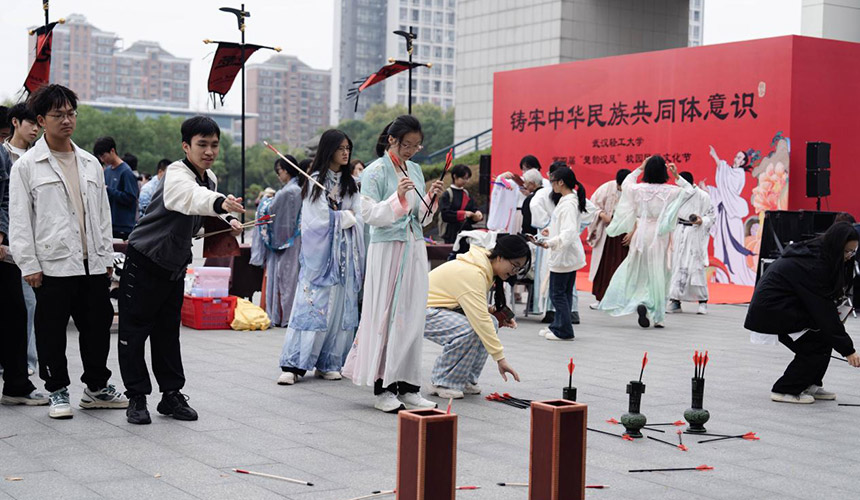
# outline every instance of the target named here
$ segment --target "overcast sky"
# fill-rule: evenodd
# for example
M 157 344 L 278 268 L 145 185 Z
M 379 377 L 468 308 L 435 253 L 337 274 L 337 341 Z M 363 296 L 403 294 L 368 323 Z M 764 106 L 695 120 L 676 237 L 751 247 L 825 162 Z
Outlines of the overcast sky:
M 51 20 L 74 13 L 84 14 L 91 24 L 102 30 L 118 33 L 125 48 L 139 40 L 155 40 L 175 56 L 191 58 L 191 108 L 204 109 L 207 104 L 206 81 L 215 45 L 203 45 L 202 38 L 236 41 L 239 35 L 234 16 L 218 11 L 221 6 L 239 7 L 240 2 L 228 0 L 50 0 Z M 245 0 L 246 9 L 252 13 L 247 23 L 246 42 L 281 47 L 285 54 L 293 54 L 314 68 L 330 69 L 332 65 L 333 19 L 333 0 Z M 705 0 L 704 27 L 704 44 L 712 44 L 800 33 L 800 0 Z M 14 97 L 21 88 L 27 73 L 27 27 L 43 23 L 41 0 L 0 0 L 0 40 L 2 68 L 0 72 L 0 101 Z M 228 107 L 239 110 L 238 92 L 230 92 L 227 101 Z M 266 53 L 256 53 L 249 62 L 262 62 L 270 56 Z

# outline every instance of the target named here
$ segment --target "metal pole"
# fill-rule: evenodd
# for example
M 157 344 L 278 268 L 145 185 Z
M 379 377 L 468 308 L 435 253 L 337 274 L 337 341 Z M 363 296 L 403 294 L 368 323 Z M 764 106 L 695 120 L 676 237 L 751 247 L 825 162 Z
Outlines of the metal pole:
M 409 66 L 408 71 L 408 114 L 412 114 L 412 68 L 412 60 L 413 46 L 411 37 L 413 33 L 413 28 L 411 25 L 409 28 L 410 39 L 408 39 L 407 46 Z
M 241 5 L 242 16 L 242 20 L 240 28 L 241 34 L 240 59 L 241 57 L 241 196 L 244 204 L 245 200 L 245 133 L 245 45 L 245 5 L 243 2 Z M 241 214 L 241 222 L 245 224 L 245 211 L 243 210 Z M 240 239 L 241 243 L 244 243 L 244 231 L 241 232 Z

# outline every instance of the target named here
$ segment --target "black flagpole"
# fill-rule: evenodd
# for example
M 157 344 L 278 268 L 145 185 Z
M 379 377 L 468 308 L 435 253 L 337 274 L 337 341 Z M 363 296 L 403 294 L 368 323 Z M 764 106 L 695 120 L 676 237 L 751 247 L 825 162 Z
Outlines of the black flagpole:
M 240 54 L 241 70 L 241 146 L 241 197 L 244 204 L 245 198 L 245 164 L 246 160 L 245 149 L 245 55 L 245 18 L 250 16 L 250 12 L 245 10 L 245 4 L 241 3 L 241 10 L 225 7 L 220 8 L 219 10 L 236 15 L 238 23 L 238 28 L 241 34 Z M 241 222 L 245 224 L 245 211 L 241 212 Z M 244 244 L 244 230 L 240 236 L 240 241 Z
M 412 41 L 415 36 L 413 33 L 413 28 L 410 24 L 409 29 L 409 38 L 407 38 L 407 49 L 409 58 L 408 79 L 408 114 L 411 115 L 412 109 L 412 74 L 413 70 L 412 66 L 413 58 L 413 45 Z
M 240 51 L 241 65 L 241 189 L 243 204 L 245 201 L 245 164 L 246 160 L 245 143 L 246 138 L 245 123 L 245 65 L 245 24 L 244 17 L 246 17 L 245 4 L 241 3 L 242 18 L 240 24 L 241 38 L 241 47 Z M 243 210 L 241 216 L 241 222 L 245 224 L 245 211 Z M 243 230 L 240 236 L 240 242 L 244 244 L 244 235 L 245 231 Z

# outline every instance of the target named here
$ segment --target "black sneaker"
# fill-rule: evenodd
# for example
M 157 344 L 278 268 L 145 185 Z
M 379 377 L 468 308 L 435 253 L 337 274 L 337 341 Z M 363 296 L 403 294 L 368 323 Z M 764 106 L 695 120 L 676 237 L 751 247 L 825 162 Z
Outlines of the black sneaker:
M 127 410 L 126 408 L 127 421 L 132 424 L 143 425 L 151 423 L 150 415 L 147 409 L 146 396 L 144 395 L 137 395 L 131 397 L 129 400 Z
M 554 311 L 547 311 L 544 317 L 541 321 L 542 324 L 549 324 L 553 322 L 554 320 Z
M 647 328 L 650 326 L 650 322 L 647 316 L 647 309 L 644 304 L 640 304 L 637 308 L 638 318 L 638 322 L 639 326 L 643 328 Z
M 579 325 L 580 323 L 580 317 L 578 312 L 572 312 L 571 315 L 571 324 L 574 325 Z
M 188 396 L 183 394 L 178 391 L 169 391 L 162 394 L 162 399 L 157 406 L 157 411 L 161 414 L 171 416 L 175 419 L 186 421 L 194 421 L 198 419 L 198 413 L 187 404 Z

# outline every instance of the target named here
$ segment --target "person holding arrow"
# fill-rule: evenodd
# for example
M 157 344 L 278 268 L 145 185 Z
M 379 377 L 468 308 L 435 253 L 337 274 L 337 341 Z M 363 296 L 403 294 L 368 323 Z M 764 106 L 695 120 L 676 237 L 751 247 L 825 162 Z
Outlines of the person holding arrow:
M 153 371 L 163 397 L 157 407 L 158 412 L 185 421 L 197 420 L 198 414 L 187 404 L 187 396 L 180 392 L 185 383 L 179 338 L 186 269 L 192 260 L 192 240 L 203 224 L 203 216 L 218 216 L 243 211 L 242 199 L 216 192 L 217 179 L 211 169 L 219 153 L 220 129 L 215 121 L 208 117 L 196 116 L 184 121 L 181 127 L 182 145 L 186 158 L 170 164 L 146 212 L 131 232 L 120 286 L 119 309 L 119 364 L 129 403 L 126 416 L 130 424 L 149 424 L 151 420 L 146 404 L 146 397 L 153 391 L 144 355 L 145 343 L 149 337 Z M 233 229 L 232 236 L 238 236 L 242 229 L 238 219 L 228 215 L 224 218 Z

